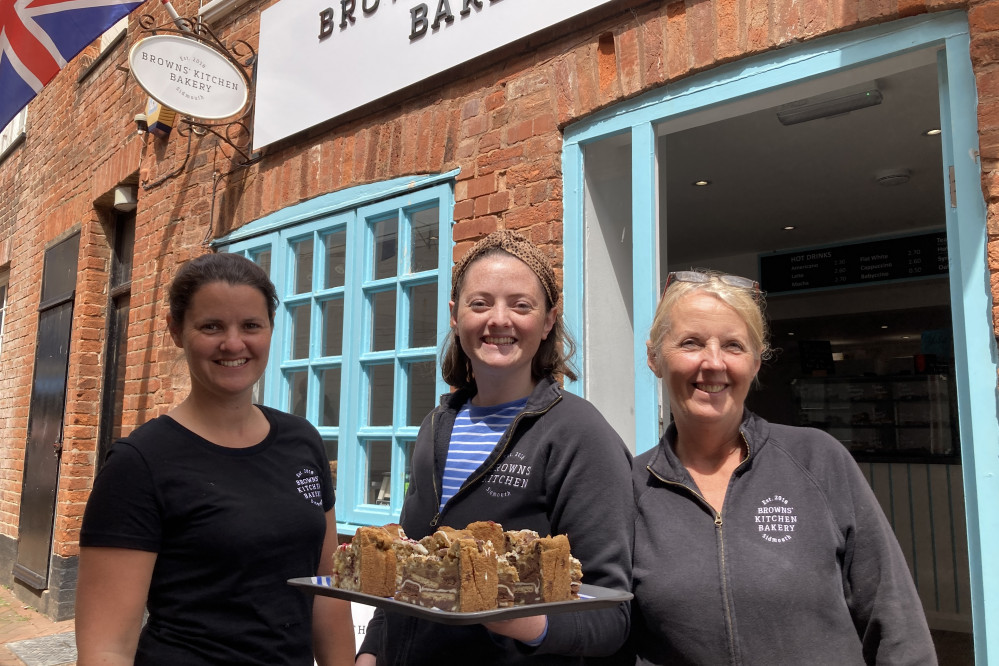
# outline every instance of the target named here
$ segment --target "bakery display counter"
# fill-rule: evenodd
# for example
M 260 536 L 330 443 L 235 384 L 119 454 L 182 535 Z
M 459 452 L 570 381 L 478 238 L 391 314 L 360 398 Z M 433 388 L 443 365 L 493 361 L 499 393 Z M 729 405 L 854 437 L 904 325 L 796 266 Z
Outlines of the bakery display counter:
M 956 462 L 959 455 L 955 402 L 952 383 L 946 374 L 927 374 L 872 377 L 809 377 L 796 379 L 793 383 L 797 417 L 794 425 L 813 427 L 824 430 L 844 444 L 858 460 L 893 462 Z

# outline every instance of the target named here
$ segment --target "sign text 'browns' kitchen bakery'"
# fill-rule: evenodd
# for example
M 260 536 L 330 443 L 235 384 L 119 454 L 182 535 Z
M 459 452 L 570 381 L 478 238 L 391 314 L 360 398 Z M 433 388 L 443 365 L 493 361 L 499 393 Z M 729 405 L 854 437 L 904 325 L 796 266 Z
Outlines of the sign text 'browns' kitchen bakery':
M 607 3 L 612 0 L 432 0 L 425 2 L 402 0 L 282 0 L 261 13 L 254 115 L 254 150 L 341 115 L 525 37 L 548 30 L 569 19 Z

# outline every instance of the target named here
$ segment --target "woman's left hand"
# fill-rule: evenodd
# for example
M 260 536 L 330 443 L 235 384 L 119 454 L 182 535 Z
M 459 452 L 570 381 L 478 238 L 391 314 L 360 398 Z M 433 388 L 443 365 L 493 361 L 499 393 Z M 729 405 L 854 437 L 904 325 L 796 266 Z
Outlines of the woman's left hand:
M 484 623 L 485 628 L 490 631 L 529 644 L 535 642 L 545 633 L 547 626 L 547 616 L 540 615 L 500 621 Z

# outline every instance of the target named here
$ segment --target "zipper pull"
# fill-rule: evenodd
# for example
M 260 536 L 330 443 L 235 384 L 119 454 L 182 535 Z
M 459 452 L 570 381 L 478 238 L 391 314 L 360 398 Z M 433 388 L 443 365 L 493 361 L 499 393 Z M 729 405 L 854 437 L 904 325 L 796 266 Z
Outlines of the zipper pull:
M 438 512 L 430 522 L 430 526 L 436 528 L 440 518 L 440 513 Z
M 715 518 L 714 523 L 718 528 L 722 527 L 722 518 L 720 514 L 721 513 L 717 513 Z

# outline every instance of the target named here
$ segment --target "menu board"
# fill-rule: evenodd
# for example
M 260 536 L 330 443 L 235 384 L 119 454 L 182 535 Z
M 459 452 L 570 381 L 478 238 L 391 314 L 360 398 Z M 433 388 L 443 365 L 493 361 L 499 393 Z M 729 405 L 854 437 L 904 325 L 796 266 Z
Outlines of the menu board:
M 946 231 L 791 252 L 760 255 L 760 286 L 767 294 L 921 278 L 948 273 L 948 260 Z

